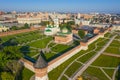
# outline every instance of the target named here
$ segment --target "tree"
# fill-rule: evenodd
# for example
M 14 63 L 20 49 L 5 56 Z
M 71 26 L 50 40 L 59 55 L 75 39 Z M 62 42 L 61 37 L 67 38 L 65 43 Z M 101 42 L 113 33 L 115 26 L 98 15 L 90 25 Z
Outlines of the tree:
M 2 72 L 1 75 L 2 80 L 14 80 L 14 79 L 13 75 L 8 72 Z
M 9 29 L 14 30 L 18 30 L 18 27 L 14 26 L 13 26 Z
M 15 38 L 12 38 L 7 41 L 3 43 L 3 46 L 15 46 L 19 43 L 18 42 Z
M 6 64 L 6 66 L 9 72 L 10 71 L 11 72 L 14 78 L 14 80 L 18 80 L 18 76 L 19 76 L 22 69 L 22 66 L 18 61 L 14 60 L 9 62 Z
M 83 39 L 85 35 L 85 34 L 84 30 L 80 30 L 79 29 L 78 34 L 80 37 L 81 38 Z
M 66 23 L 68 24 L 66 25 L 71 25 L 69 26 L 74 25 L 75 25 L 75 22 L 74 21 L 70 21 Z
M 45 26 L 49 24 L 49 21 L 41 21 L 40 25 Z
M 26 22 L 24 25 L 25 30 L 26 29 L 30 27 L 29 26 Z
M 23 55 L 20 51 L 18 47 L 14 46 L 8 46 L 3 49 L 4 57 L 8 58 L 6 59 L 9 60 L 16 60 L 22 57 Z
M 2 43 L 2 39 L 0 37 L 0 52 L 3 48 Z
M 109 23 L 110 22 L 108 18 L 106 21 L 106 23 Z

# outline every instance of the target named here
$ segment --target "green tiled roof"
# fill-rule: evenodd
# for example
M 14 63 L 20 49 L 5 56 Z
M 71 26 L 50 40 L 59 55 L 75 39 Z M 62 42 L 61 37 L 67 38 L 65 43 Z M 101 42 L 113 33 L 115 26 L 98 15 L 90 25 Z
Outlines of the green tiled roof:
M 51 31 L 50 29 L 48 29 L 44 31 L 48 32 L 52 32 Z

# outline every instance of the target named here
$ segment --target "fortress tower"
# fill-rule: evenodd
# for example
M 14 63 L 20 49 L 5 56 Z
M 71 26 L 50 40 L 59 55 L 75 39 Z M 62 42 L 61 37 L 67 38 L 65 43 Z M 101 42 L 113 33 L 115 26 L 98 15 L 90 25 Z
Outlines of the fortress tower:
M 38 59 L 34 65 L 35 71 L 35 80 L 50 80 L 48 78 L 47 71 L 47 67 L 48 65 L 46 61 L 45 61 L 41 55 L 42 51 L 40 53 L 40 57 L 39 55 Z

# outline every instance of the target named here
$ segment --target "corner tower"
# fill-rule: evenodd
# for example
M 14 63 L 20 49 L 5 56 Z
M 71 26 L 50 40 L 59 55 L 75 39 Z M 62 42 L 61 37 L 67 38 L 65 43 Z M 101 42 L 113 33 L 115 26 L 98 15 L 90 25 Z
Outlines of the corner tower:
M 35 64 L 34 63 L 35 73 L 35 80 L 50 80 L 48 79 L 47 70 L 48 64 L 47 63 L 43 58 L 41 55 L 43 52 L 41 51 L 39 56 Z

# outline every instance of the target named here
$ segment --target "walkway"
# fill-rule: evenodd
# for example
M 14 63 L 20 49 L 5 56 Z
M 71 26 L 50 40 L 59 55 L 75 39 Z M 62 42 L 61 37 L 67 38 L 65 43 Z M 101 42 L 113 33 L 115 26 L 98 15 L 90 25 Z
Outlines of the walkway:
M 120 59 L 120 55 L 119 54 L 107 53 L 103 53 L 103 55 L 111 56 L 115 57 L 119 57 Z
M 116 35 L 112 37 L 109 41 L 101 50 L 97 52 L 97 54 L 93 56 L 90 60 L 85 63 L 87 65 L 84 65 L 77 70 L 79 71 L 77 71 L 71 76 L 71 80 L 75 80 L 78 76 L 82 75 L 82 74 L 89 66 L 91 64 L 101 55 L 110 44 L 114 39 L 117 35 Z

